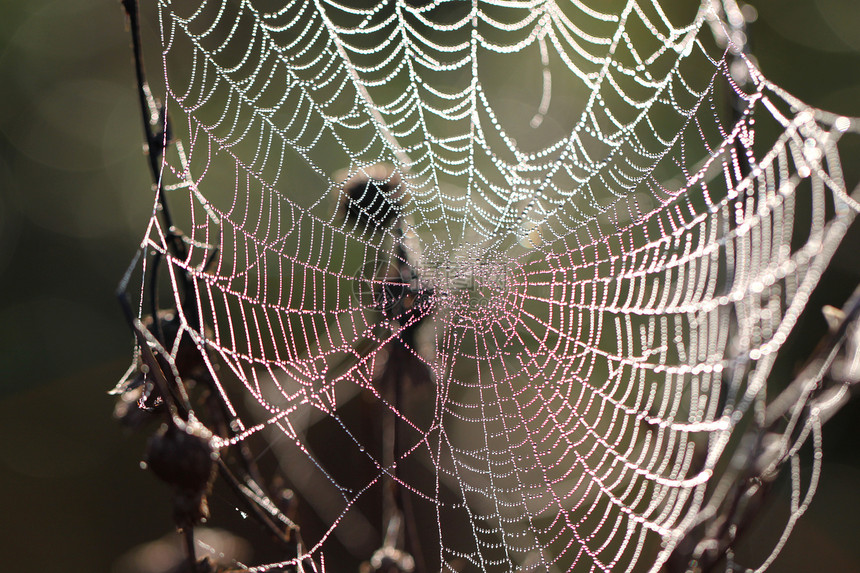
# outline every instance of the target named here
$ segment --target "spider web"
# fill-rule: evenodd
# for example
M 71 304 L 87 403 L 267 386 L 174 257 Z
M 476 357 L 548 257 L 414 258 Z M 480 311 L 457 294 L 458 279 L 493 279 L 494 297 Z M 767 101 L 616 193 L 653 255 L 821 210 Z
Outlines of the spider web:
M 838 143 L 843 134 L 860 131 L 858 122 L 810 108 L 767 80 L 740 51 L 717 3 L 681 9 L 647 1 L 385 2 L 185 1 L 158 1 L 168 110 L 179 142 L 164 160 L 162 188 L 187 239 L 187 259 L 174 257 L 155 211 L 143 247 L 162 253 L 185 332 L 217 358 L 209 369 L 233 415 L 237 436 L 222 447 L 262 435 L 277 454 L 283 471 L 322 526 L 309 535 L 309 555 L 320 564 L 346 554 L 366 560 L 385 535 L 377 507 L 391 481 L 404 491 L 420 533 L 426 570 L 498 571 L 658 570 L 691 533 L 717 515 L 731 495 L 744 433 L 771 425 L 767 412 L 779 384 L 768 379 L 777 357 L 858 207 L 842 179 Z M 784 417 L 763 472 L 791 466 L 792 513 L 774 556 L 814 492 L 820 464 L 820 426 L 815 414 L 803 418 L 804 394 Z M 377 181 L 397 224 L 376 226 L 371 193 L 348 195 L 343 182 L 365 175 Z M 176 272 L 189 273 L 208 333 L 184 316 Z M 397 418 L 397 455 L 387 458 L 379 432 L 367 418 Z M 379 291 L 397 305 L 404 282 L 415 306 L 401 315 L 381 311 Z M 399 370 L 399 394 L 379 381 L 396 360 L 409 365 Z M 811 440 L 813 469 L 802 477 L 797 456 Z M 344 204 L 365 219 L 344 217 Z

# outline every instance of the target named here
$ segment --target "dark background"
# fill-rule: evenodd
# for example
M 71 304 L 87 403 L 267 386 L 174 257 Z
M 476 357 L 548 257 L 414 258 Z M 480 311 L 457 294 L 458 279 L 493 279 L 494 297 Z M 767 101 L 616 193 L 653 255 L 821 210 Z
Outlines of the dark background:
M 117 557 L 139 543 L 159 537 L 171 529 L 168 491 L 138 466 L 144 448 L 144 436 L 124 433 L 111 418 L 113 400 L 107 394 L 131 361 L 132 340 L 112 294 L 142 235 L 152 207 L 149 176 L 141 149 L 141 134 L 128 35 L 120 2 L 107 0 L 0 0 L 0 553 L 4 569 L 12 571 L 111 571 Z M 752 27 L 753 49 L 766 76 L 813 106 L 860 117 L 860 2 L 841 0 L 756 0 L 760 18 Z M 860 409 L 855 402 L 825 428 L 825 466 L 819 494 L 771 571 L 860 571 L 860 456 L 857 443 Z M 860 279 L 859 234 L 855 227 L 809 306 L 840 303 Z M 814 341 L 824 323 L 813 313 L 800 326 Z M 768 526 L 781 510 L 771 509 L 758 524 L 757 535 L 773 535 Z M 147 63 L 155 76 L 160 68 L 156 50 Z M 848 159 L 856 176 L 860 151 L 855 145 L 854 160 Z M 156 33 L 151 19 L 145 30 L 151 41 Z

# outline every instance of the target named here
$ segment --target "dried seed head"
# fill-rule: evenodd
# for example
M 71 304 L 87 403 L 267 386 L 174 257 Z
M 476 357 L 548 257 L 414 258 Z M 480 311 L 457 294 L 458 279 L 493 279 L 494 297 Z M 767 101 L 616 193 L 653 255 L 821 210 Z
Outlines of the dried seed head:
M 176 491 L 174 507 L 177 526 L 182 527 L 191 526 L 208 518 L 208 506 L 206 498 L 214 478 L 218 455 L 212 444 L 212 433 L 201 423 L 192 418 L 187 423 L 179 420 L 164 425 L 148 442 L 146 458 L 146 465 L 163 481 L 174 487 Z
M 358 225 L 380 231 L 390 228 L 400 214 L 401 206 L 399 199 L 402 194 L 402 184 L 399 175 L 381 166 L 367 168 L 344 183 L 344 192 L 341 209 L 346 219 Z

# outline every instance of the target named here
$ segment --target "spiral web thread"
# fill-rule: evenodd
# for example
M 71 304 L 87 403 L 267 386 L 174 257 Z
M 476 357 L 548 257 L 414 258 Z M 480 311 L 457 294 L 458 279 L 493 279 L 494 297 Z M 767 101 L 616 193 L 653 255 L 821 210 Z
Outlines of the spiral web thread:
M 265 436 L 306 507 L 325 525 L 305 539 L 317 564 L 346 553 L 365 560 L 385 533 L 371 510 L 392 478 L 408 496 L 420 527 L 427 570 L 500 571 L 658 570 L 689 532 L 719 511 L 739 470 L 730 463 L 740 431 L 762 426 L 775 382 L 767 379 L 782 347 L 858 208 L 841 175 L 838 142 L 860 124 L 806 106 L 772 84 L 743 58 L 742 81 L 728 63 L 737 49 L 718 45 L 710 28 L 723 26 L 710 1 L 687 13 L 649 1 L 381 2 L 371 9 L 343 2 L 225 1 L 159 1 L 168 112 L 179 141 L 164 159 L 162 188 L 187 239 L 188 258 L 173 257 L 155 212 L 143 248 L 162 252 L 179 306 L 183 302 L 174 273 L 189 271 L 209 333 L 182 324 L 199 346 L 209 349 L 211 374 L 235 416 L 236 442 Z M 820 460 L 820 433 L 816 417 L 801 418 L 802 398 L 788 414 L 770 468 L 791 467 L 792 503 L 786 535 L 814 492 Z M 377 177 L 379 164 L 392 166 L 399 180 L 400 221 L 386 230 L 358 224 L 342 216 L 343 181 L 365 172 Z M 374 295 L 389 279 L 373 270 L 399 262 L 411 268 L 426 299 L 408 319 L 387 320 Z M 420 321 L 415 340 L 397 347 L 432 374 L 430 384 L 404 383 L 404 399 L 396 403 L 378 386 L 379 373 L 396 353 L 393 347 Z M 361 410 L 399 418 L 400 448 L 394 460 L 386 459 Z M 813 443 L 813 471 L 801 476 L 798 456 L 805 442 Z M 733 115 L 726 101 L 741 102 Z

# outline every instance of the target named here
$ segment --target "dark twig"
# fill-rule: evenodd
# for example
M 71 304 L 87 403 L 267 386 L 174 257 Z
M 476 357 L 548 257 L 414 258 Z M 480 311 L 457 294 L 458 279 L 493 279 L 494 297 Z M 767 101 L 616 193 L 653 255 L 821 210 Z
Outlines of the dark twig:
M 341 209 L 345 219 L 364 231 L 392 234 L 392 255 L 369 278 L 375 286 L 373 294 L 376 308 L 388 324 L 397 323 L 397 335 L 389 344 L 388 357 L 377 382 L 387 407 L 380 417 L 382 433 L 382 466 L 388 473 L 384 476 L 382 489 L 382 514 L 384 534 L 382 544 L 362 570 L 382 572 L 425 573 L 426 569 L 409 492 L 399 485 L 402 478 L 401 458 L 404 454 L 404 430 L 405 388 L 417 387 L 432 379 L 428 367 L 415 356 L 416 334 L 424 319 L 433 310 L 428 303 L 433 293 L 418 286 L 418 278 L 404 246 L 405 236 L 401 214 L 402 189 L 399 175 L 381 168 L 372 168 L 355 176 L 345 183 Z
M 257 501 L 255 496 L 250 496 L 249 493 L 238 479 L 223 460 L 219 460 L 218 465 L 219 474 L 227 484 L 244 506 L 255 518 L 269 534 L 288 549 L 293 550 L 300 541 L 296 536 L 298 536 L 298 526 L 287 518 L 282 515 L 287 531 L 277 526 L 270 516 Z
M 734 482 L 720 509 L 713 518 L 690 531 L 685 539 L 681 541 L 667 562 L 665 569 L 668 573 L 688 571 L 695 560 L 697 572 L 706 573 L 713 570 L 739 541 L 751 525 L 782 465 L 789 454 L 786 445 L 794 441 L 791 436 L 803 428 L 802 421 L 814 415 L 820 424 L 826 422 L 847 400 L 833 400 L 834 390 L 842 391 L 851 389 L 860 383 L 856 377 L 831 376 L 838 353 L 844 349 L 850 360 L 860 354 L 860 344 L 855 348 L 845 348 L 850 331 L 860 329 L 860 285 L 832 321 L 832 328 L 796 377 L 768 406 L 763 427 L 748 436 L 738 449 L 728 470 Z
M 728 558 L 730 567 L 732 551 L 753 522 L 782 466 L 791 455 L 809 420 L 814 417 L 815 423 L 823 424 L 847 401 L 848 391 L 860 382 L 857 378 L 833 376 L 833 368 L 839 352 L 844 349 L 853 356 L 860 354 L 860 340 L 855 348 L 844 348 L 851 330 L 860 329 L 860 285 L 839 312 L 830 311 L 830 329 L 794 380 L 768 404 L 757 427 L 748 432 L 734 454 L 726 475 L 732 482 L 715 515 L 692 529 L 678 544 L 663 568 L 669 573 L 695 570 L 702 573 L 716 570 L 719 564 Z M 746 58 L 750 57 L 746 14 L 736 0 L 720 0 L 720 21 L 712 24 L 716 40 L 727 48 L 728 72 L 740 87 L 747 82 L 747 77 L 737 77 L 739 70 L 746 70 Z M 729 98 L 733 122 L 742 121 L 746 105 L 740 93 L 732 89 Z M 739 167 L 743 176 L 747 177 L 751 170 L 743 143 L 736 141 Z
M 242 467 L 244 484 L 233 473 L 227 463 L 216 451 L 213 433 L 196 418 L 185 380 L 195 379 L 209 389 L 205 399 L 209 414 L 220 437 L 228 438 L 235 434 L 229 423 L 228 408 L 214 386 L 205 355 L 205 345 L 194 341 L 186 330 L 190 328 L 203 333 L 206 328 L 197 310 L 197 292 L 189 272 L 183 270 L 178 278 L 182 296 L 182 312 L 188 327 L 182 325 L 178 308 L 173 312 L 160 310 L 158 303 L 158 269 L 162 260 L 169 256 L 183 261 L 188 255 L 188 246 L 181 232 L 174 227 L 162 185 L 162 164 L 170 136 L 166 108 L 154 99 L 145 76 L 141 43 L 138 4 L 136 0 L 122 0 L 131 32 L 138 92 L 150 171 L 157 195 L 160 217 L 165 228 L 165 252 L 157 251 L 152 255 L 147 294 L 151 310 L 151 324 L 147 325 L 135 316 L 126 293 L 133 271 L 144 252 L 139 250 L 120 283 L 117 295 L 125 317 L 137 341 L 138 377 L 131 381 L 132 368 L 114 392 L 125 393 L 146 383 L 155 397 L 146 401 L 146 407 L 161 400 L 166 405 L 167 417 L 159 432 L 149 440 L 147 464 L 162 480 L 175 487 L 174 505 L 176 526 L 183 534 L 190 573 L 201 570 L 204 564 L 196 561 L 193 527 L 208 515 L 207 497 L 210 493 L 216 470 L 257 522 L 296 557 L 295 571 L 303 571 L 305 566 L 316 567 L 303 553 L 298 527 L 284 515 L 278 515 L 284 526 L 278 527 L 268 513 L 276 506 L 262 487 L 255 461 L 243 443 L 236 448 Z M 213 249 L 203 267 L 203 273 L 215 257 L 217 250 Z M 210 209 L 203 205 L 211 219 L 218 221 Z M 170 354 L 171 349 L 177 351 L 175 360 Z
M 765 424 L 766 428 L 773 428 L 782 418 L 788 414 L 795 404 L 801 401 L 803 396 L 816 392 L 820 395 L 823 391 L 819 383 L 829 372 L 837 355 L 847 338 L 850 328 L 856 327 L 860 318 L 860 286 L 858 286 L 833 321 L 831 329 L 821 342 L 816 352 L 792 383 L 775 398 L 767 408 Z
M 139 9 L 137 0 L 122 0 L 122 4 L 126 12 L 131 33 L 139 100 L 146 142 L 146 148 L 150 170 L 154 182 L 158 186 L 161 179 L 161 163 L 169 138 L 167 115 L 165 107 L 161 105 L 153 98 L 145 73 L 140 30 Z M 163 217 L 168 230 L 173 228 L 172 219 L 162 190 L 159 188 L 158 198 Z M 159 132 L 154 131 L 153 126 L 159 126 Z

